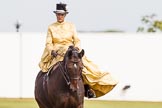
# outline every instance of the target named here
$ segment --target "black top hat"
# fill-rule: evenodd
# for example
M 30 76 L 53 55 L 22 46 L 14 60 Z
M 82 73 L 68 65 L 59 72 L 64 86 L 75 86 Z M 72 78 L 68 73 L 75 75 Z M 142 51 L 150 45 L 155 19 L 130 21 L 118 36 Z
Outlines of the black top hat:
M 67 10 L 66 4 L 60 3 L 58 4 L 56 4 L 56 11 L 52 11 L 55 13 L 59 13 L 66 14 L 64 13 L 68 14 L 69 12 Z

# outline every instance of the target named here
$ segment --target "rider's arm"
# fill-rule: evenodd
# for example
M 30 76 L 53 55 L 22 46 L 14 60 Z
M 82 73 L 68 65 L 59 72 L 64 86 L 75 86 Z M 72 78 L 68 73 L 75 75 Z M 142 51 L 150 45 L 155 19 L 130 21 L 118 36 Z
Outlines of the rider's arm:
M 74 46 L 78 48 L 80 50 L 81 50 L 80 41 L 79 37 L 78 37 L 76 29 L 74 25 L 73 26 L 73 33 L 74 31 L 73 36 L 73 42 Z
M 46 48 L 48 51 L 50 55 L 51 53 L 51 52 L 53 49 L 52 37 L 52 33 L 50 28 L 48 28 L 48 30 L 46 40 Z

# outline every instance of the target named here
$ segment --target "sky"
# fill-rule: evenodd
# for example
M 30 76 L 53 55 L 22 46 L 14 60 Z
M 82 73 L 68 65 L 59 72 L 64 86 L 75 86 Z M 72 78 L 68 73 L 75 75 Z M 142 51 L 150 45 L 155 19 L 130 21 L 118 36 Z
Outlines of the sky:
M 56 7 L 56 3 L 63 2 L 67 4 L 69 13 L 66 17 L 66 21 L 68 21 L 74 23 L 78 31 L 94 31 L 115 30 L 119 30 L 127 32 L 136 32 L 138 27 L 141 26 L 141 20 L 142 16 L 154 14 L 156 14 L 158 19 L 162 20 L 162 5 L 161 7 L 162 1 L 160 0 L 1 0 L 0 3 L 0 32 L 14 32 L 16 31 L 15 24 L 18 20 L 22 25 L 19 31 L 24 32 L 46 32 L 47 30 L 48 25 L 56 21 L 56 18 L 54 13 L 52 12 L 54 11 Z

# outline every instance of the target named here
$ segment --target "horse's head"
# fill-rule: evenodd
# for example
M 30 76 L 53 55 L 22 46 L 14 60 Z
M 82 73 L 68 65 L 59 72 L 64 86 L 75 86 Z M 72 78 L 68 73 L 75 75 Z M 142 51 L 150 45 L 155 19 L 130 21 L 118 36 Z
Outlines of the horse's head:
M 65 60 L 65 69 L 66 69 L 70 79 L 71 84 L 70 85 L 70 89 L 72 89 L 72 91 L 76 91 L 77 90 L 79 86 L 78 85 L 78 80 L 81 80 L 81 76 L 83 67 L 82 58 L 84 54 L 84 52 L 83 48 L 81 52 L 79 52 L 75 47 L 71 46 L 70 46 L 65 55 L 64 62 Z

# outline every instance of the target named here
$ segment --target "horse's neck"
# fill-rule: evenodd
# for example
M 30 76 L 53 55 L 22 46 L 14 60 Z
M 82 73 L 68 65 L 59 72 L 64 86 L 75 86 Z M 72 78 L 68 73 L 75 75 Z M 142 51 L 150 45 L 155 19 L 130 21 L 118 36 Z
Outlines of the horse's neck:
M 55 84 L 59 86 L 61 85 L 65 85 L 66 86 L 67 85 L 68 87 L 69 82 L 70 82 L 66 71 L 65 70 L 64 62 L 59 62 L 53 67 L 52 67 L 51 71 L 49 71 L 48 77 L 49 77 L 53 84 Z

